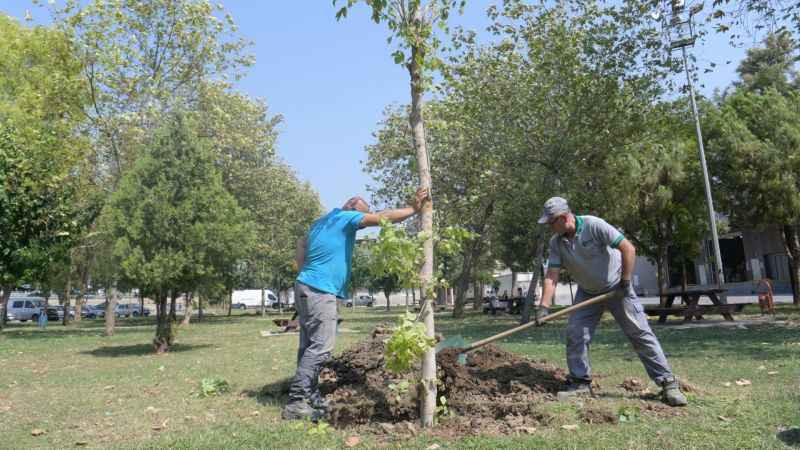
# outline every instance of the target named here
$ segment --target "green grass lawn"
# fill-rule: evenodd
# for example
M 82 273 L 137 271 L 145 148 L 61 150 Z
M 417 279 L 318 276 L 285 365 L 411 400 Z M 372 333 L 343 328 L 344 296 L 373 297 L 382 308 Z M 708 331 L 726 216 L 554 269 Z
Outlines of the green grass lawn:
M 260 330 L 272 330 L 271 315 L 264 319 L 254 316 L 211 317 L 178 330 L 178 343 L 168 355 L 154 356 L 149 343 L 154 333 L 153 319 L 123 320 L 113 338 L 103 337 L 102 321 L 85 321 L 77 326 L 52 325 L 44 331 L 28 324 L 11 325 L 0 334 L 0 448 L 281 448 L 343 448 L 351 433 L 280 421 L 280 403 L 258 395 L 259 390 L 293 375 L 297 336 L 261 337 Z M 676 374 L 702 391 L 689 396 L 690 404 L 680 416 L 661 419 L 650 414 L 632 413 L 630 419 L 617 425 L 589 425 L 578 419 L 580 405 L 565 402 L 548 405 L 555 423 L 525 436 L 465 438 L 454 442 L 423 436 L 408 440 L 361 435 L 357 448 L 427 448 L 436 443 L 442 448 L 494 449 L 499 448 L 627 448 L 679 449 L 692 448 L 800 448 L 800 312 L 783 306 L 778 313 L 789 325 L 763 325 L 740 328 L 675 329 L 668 326 L 655 327 Z M 614 412 L 633 403 L 618 386 L 626 376 L 646 380 L 644 370 L 624 337 L 607 315 L 592 345 L 592 362 L 604 395 L 591 402 Z M 564 321 L 507 338 L 500 345 L 508 350 L 565 366 L 563 341 Z M 507 316 L 492 317 L 474 313 L 459 322 L 437 314 L 438 330 L 446 336 L 459 334 L 470 340 L 485 337 L 516 324 Z M 389 312 L 379 308 L 343 312 L 343 327 L 363 333 L 338 335 L 337 352 L 359 340 L 377 323 L 393 320 L 400 310 Z M 202 399 L 198 394 L 202 378 L 221 377 L 233 386 L 230 393 Z M 738 378 L 752 381 L 748 387 L 735 384 Z M 577 431 L 560 428 L 577 423 Z M 34 430 L 45 432 L 33 437 Z

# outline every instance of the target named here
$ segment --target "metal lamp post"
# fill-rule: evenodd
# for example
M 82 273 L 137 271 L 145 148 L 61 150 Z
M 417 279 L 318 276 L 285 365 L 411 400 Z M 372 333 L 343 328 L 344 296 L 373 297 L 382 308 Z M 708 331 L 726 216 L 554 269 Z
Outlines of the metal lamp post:
M 693 46 L 695 41 L 694 29 L 692 20 L 694 15 L 702 9 L 702 4 L 689 9 L 688 14 L 684 12 L 684 0 L 671 0 L 672 14 L 670 21 L 670 50 L 673 51 L 677 49 L 681 50 L 690 96 L 690 100 L 695 126 L 696 136 L 704 182 L 705 192 L 715 260 L 717 286 L 721 288 L 724 283 L 724 276 L 716 222 L 716 216 L 714 208 L 704 148 L 693 83 L 687 55 L 687 47 Z

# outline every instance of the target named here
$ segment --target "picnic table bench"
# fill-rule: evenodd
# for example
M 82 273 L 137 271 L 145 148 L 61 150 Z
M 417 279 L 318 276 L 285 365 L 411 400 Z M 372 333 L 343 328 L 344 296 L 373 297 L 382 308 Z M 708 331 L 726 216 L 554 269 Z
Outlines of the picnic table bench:
M 665 293 L 666 300 L 664 305 L 645 307 L 645 312 L 651 316 L 659 316 L 658 323 L 665 323 L 669 315 L 674 315 L 683 316 L 684 322 L 687 322 L 693 319 L 701 320 L 704 314 L 708 314 L 712 313 L 721 314 L 727 321 L 733 321 L 733 313 L 740 312 L 746 304 L 730 304 L 723 303 L 719 296 L 727 290 L 716 288 L 692 288 L 684 290 L 670 290 Z M 708 297 L 713 305 L 699 305 L 701 297 Z M 681 299 L 684 305 L 678 306 L 673 306 L 676 299 Z

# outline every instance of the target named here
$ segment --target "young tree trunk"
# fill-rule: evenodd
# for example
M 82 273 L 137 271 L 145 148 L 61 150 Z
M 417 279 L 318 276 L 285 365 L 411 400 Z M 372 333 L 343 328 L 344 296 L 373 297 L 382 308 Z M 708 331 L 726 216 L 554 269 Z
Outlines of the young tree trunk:
M 116 316 L 116 307 L 118 302 L 116 285 L 113 285 L 107 289 L 106 299 L 105 322 L 105 336 L 109 337 L 114 335 L 114 331 Z
M 416 306 L 416 290 L 412 287 L 411 289 L 412 305 Z
M 64 313 L 62 320 L 62 325 L 65 326 L 69 324 L 69 310 L 71 302 L 71 277 L 70 275 L 72 270 L 68 271 L 67 280 L 65 284 L 63 303 Z
M 792 225 L 784 225 L 783 232 L 784 243 L 789 260 L 791 280 L 791 284 L 793 295 L 793 302 L 794 306 L 800 306 L 800 225 L 796 224 Z
M 138 292 L 140 311 L 140 317 L 145 317 L 144 298 L 141 288 Z
M 659 244 L 658 255 L 656 259 L 657 267 L 657 280 L 659 288 L 660 306 L 663 307 L 666 305 L 666 291 L 669 285 L 669 277 L 668 254 L 668 247 L 665 243 Z
M 409 294 L 408 289 L 405 289 L 405 305 L 407 309 L 409 305 Z
M 205 295 L 201 294 L 198 297 L 198 320 L 202 320 L 204 315 L 203 306 L 203 302 L 204 296 Z
M 386 310 L 389 311 L 390 311 L 390 292 L 386 291 L 384 291 L 384 294 L 386 298 Z
M 684 293 L 688 290 L 688 276 L 687 265 L 685 261 L 685 259 L 682 263 L 682 289 Z
M 262 288 L 261 291 L 261 301 L 260 314 L 263 318 L 266 314 L 266 293 L 264 288 Z
M 0 319 L 0 329 L 6 326 L 7 319 L 7 315 L 8 301 L 10 297 L 11 293 L 15 285 L 7 284 L 2 286 L 2 304 L 3 308 L 2 312 L 2 316 Z
M 232 314 L 232 295 L 233 291 L 231 290 L 228 291 L 227 299 L 228 307 L 227 315 L 229 318 Z
M 279 315 L 283 313 L 283 305 L 281 297 L 281 291 L 279 289 L 276 293 L 278 306 Z
M 169 316 L 169 312 L 167 308 L 167 295 L 159 292 L 156 296 L 156 303 L 158 319 L 157 320 L 157 329 L 155 338 L 153 342 L 154 350 L 157 354 L 162 354 L 167 352 L 173 343 L 174 337 L 172 327 L 172 322 Z
M 544 253 L 544 249 L 546 240 L 542 235 L 537 238 L 538 243 L 536 247 L 531 280 L 528 288 L 528 292 L 522 305 L 522 309 L 520 315 L 520 323 L 523 324 L 530 322 L 532 308 L 539 300 L 536 293 L 536 289 L 540 281 L 542 269 L 542 261 Z
M 473 300 L 473 310 L 480 310 L 482 304 L 483 298 L 483 294 L 485 291 L 485 283 L 481 282 L 477 284 L 478 291 Z M 524 309 L 524 304 L 523 307 Z
M 190 323 L 192 311 L 192 303 L 193 293 L 186 293 L 185 305 L 184 310 L 184 315 L 183 319 L 181 323 L 183 325 L 189 325 Z
M 423 118 L 423 94 L 424 90 L 423 69 L 419 63 L 425 60 L 424 50 L 414 44 L 411 49 L 411 56 L 408 68 L 411 80 L 411 108 L 409 120 L 412 132 L 421 187 L 431 189 L 431 178 Z M 422 427 L 429 428 L 433 426 L 434 422 L 437 394 L 436 377 L 436 360 L 435 349 L 429 349 L 423 358 L 421 384 L 422 392 L 420 418 Z M 423 245 L 424 262 L 420 275 L 421 286 L 428 292 L 431 285 L 434 264 L 433 259 L 433 201 L 428 201 L 421 213 L 421 231 L 428 236 Z M 434 305 L 425 310 L 423 319 L 426 329 L 426 334 L 431 338 L 435 338 Z M 417 23 L 422 23 L 422 13 L 419 2 L 411 2 L 411 19 Z M 423 302 L 427 300 L 427 292 Z

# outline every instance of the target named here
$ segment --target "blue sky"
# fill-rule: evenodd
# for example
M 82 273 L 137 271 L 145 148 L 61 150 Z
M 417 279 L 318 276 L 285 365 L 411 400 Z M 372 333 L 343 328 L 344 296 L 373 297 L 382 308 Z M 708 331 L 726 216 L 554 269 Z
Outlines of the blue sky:
M 284 115 L 277 151 L 297 172 L 301 179 L 309 181 L 317 190 L 326 209 L 339 206 L 351 195 L 367 196 L 365 185 L 371 181 L 362 171 L 360 161 L 365 158 L 364 147 L 374 141 L 371 135 L 382 116 L 382 112 L 387 105 L 409 102 L 408 72 L 393 63 L 386 40 L 388 31 L 384 25 L 376 25 L 370 20 L 367 8 L 361 5 L 353 10 L 346 20 L 337 23 L 331 1 L 282 1 L 222 0 L 240 28 L 238 33 L 254 42 L 250 52 L 256 56 L 256 64 L 236 87 L 249 95 L 266 100 L 272 113 Z M 725 88 L 736 78 L 735 67 L 744 55 L 744 50 L 731 48 L 723 37 L 711 36 L 708 41 L 697 45 L 693 50 L 702 68 L 713 62 L 719 65 L 714 72 L 701 75 L 704 94 L 711 94 L 714 88 Z M 484 13 L 489 5 L 502 3 L 498 0 L 470 0 L 462 16 L 452 15 L 450 25 L 461 25 L 468 29 L 481 30 L 489 23 Z M 32 6 L 30 0 L 1 0 L 0 11 L 21 19 L 29 9 L 36 24 L 49 19 L 46 10 Z

